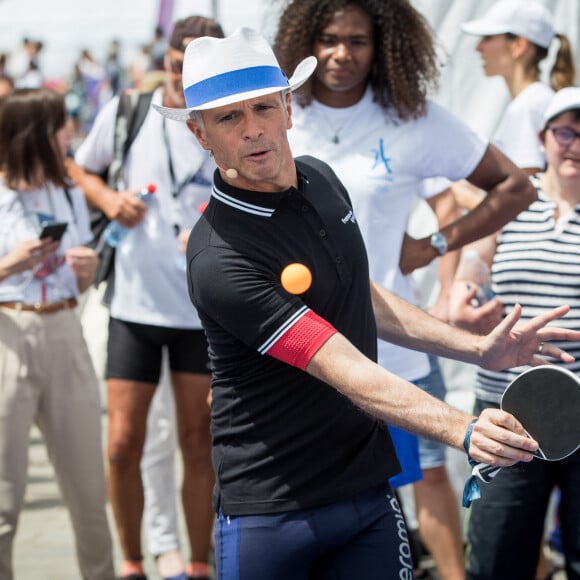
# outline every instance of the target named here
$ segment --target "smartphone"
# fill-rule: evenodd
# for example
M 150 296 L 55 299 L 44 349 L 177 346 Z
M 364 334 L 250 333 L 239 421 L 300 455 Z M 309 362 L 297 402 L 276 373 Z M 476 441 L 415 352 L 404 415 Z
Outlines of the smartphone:
M 67 228 L 68 224 L 67 222 L 56 222 L 44 225 L 41 232 L 39 236 L 40 239 L 51 238 L 55 241 L 60 241 L 64 234 Z

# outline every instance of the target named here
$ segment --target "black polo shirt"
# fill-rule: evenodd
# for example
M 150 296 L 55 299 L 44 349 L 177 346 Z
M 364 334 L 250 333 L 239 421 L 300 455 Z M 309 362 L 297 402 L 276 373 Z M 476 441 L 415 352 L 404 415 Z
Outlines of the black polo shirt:
M 347 192 L 328 166 L 307 156 L 296 160 L 300 188 L 268 193 L 241 190 L 227 185 L 216 172 L 212 197 L 204 213 L 192 231 L 187 248 L 189 292 L 207 334 L 213 370 L 212 391 L 213 462 L 217 477 L 214 502 L 227 516 L 278 512 L 314 507 L 337 501 L 381 484 L 400 470 L 388 431 L 333 388 L 302 371 L 318 348 L 337 330 L 371 359 L 376 360 L 376 326 L 371 302 L 366 252 Z M 283 268 L 294 261 L 306 265 L 312 273 L 312 287 L 299 297 L 285 292 L 279 279 Z

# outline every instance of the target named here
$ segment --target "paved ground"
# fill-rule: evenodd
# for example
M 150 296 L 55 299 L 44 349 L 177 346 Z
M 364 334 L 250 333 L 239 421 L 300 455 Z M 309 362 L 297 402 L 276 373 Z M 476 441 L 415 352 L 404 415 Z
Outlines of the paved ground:
M 30 464 L 27 490 L 24 509 L 21 516 L 15 545 L 14 558 L 15 580 L 80 580 L 80 575 L 76 562 L 72 532 L 68 515 L 61 500 L 52 468 L 49 462 L 39 433 L 34 429 L 30 442 Z M 156 568 L 150 556 L 146 556 L 145 564 L 150 580 L 157 580 Z M 120 553 L 115 535 L 115 561 L 119 570 Z M 113 535 L 114 533 L 112 514 L 109 510 L 109 519 Z M 105 417 L 102 423 L 105 427 Z

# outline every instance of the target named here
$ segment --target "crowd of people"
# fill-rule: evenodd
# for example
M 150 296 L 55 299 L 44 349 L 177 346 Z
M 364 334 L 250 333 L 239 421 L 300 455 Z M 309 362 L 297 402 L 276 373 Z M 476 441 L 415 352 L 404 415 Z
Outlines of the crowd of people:
M 439 71 L 433 32 L 409 0 L 291 0 L 284 5 L 272 47 L 258 32 L 245 27 L 226 37 L 217 21 L 197 15 L 176 21 L 166 41 L 161 29 L 124 71 L 119 62 L 119 42 L 112 42 L 104 65 L 85 49 L 75 67 L 75 80 L 62 91 L 21 83 L 37 66 L 41 43 L 24 42 L 29 64 L 21 78 L 8 77 L 0 100 L 0 526 L 0 577 L 12 579 L 12 547 L 25 491 L 28 437 L 33 422 L 41 429 L 73 526 L 81 576 L 89 580 L 114 579 L 111 536 L 104 505 L 110 500 L 122 555 L 120 579 L 145 580 L 141 532 L 144 520 L 160 577 L 169 580 L 210 579 L 256 579 L 429 577 L 408 538 L 396 488 L 412 482 L 420 537 L 444 580 L 548 577 L 541 560 L 547 505 L 556 488 L 560 494 L 562 547 L 568 579 L 580 578 L 579 451 L 555 466 L 533 459 L 537 446 L 514 417 L 498 408 L 502 391 L 525 366 L 555 362 L 578 373 L 580 348 L 579 308 L 580 100 L 567 38 L 554 32 L 549 13 L 535 1 L 503 0 L 477 21 L 463 24 L 464 33 L 478 35 L 486 74 L 503 76 L 514 99 L 490 143 L 429 98 L 437 91 Z M 95 278 L 103 241 L 92 239 L 89 209 L 124 227 L 126 234 L 114 253 L 114 279 L 107 281 L 108 315 L 105 379 L 108 433 L 100 435 L 100 390 L 75 306 Z M 471 460 L 507 467 L 472 506 L 466 536 L 446 466 L 446 447 L 464 450 Z M 438 356 L 479 365 L 473 415 L 447 406 Z M 459 266 L 463 247 L 478 251 L 491 267 L 494 299 L 476 303 L 477 285 Z M 436 260 L 439 264 L 440 293 L 428 313 L 419 307 L 412 272 Z M 428 202 L 439 226 L 415 239 L 406 234 L 414 198 Z M 279 278 L 284 265 L 302 263 L 312 275 L 304 292 L 288 291 Z M 181 501 L 189 542 L 185 549 L 178 538 L 174 448 L 183 458 Z M 120 105 L 127 86 L 147 94 L 147 111 L 120 121 Z M 539 82 L 539 65 L 556 39 L 559 47 L 551 88 Z M 43 226 L 66 221 L 63 239 L 41 236 Z M 157 186 L 146 201 L 135 194 L 149 184 Z M 121 158 L 117 145 L 133 131 Z M 118 164 L 115 185 L 105 174 Z
M 161 27 L 156 27 L 149 41 L 141 44 L 131 53 L 127 55 L 119 39 L 113 38 L 105 48 L 101 56 L 86 48 L 81 49 L 73 65 L 69 75 L 57 79 L 47 78 L 43 69 L 42 57 L 44 43 L 39 40 L 24 37 L 19 45 L 10 50 L 0 53 L 0 96 L 9 88 L 35 88 L 46 87 L 53 88 L 64 95 L 67 112 L 74 124 L 74 145 L 78 144 L 86 135 L 101 108 L 122 90 L 141 87 L 151 77 L 159 76 L 163 69 L 163 57 L 168 42 Z

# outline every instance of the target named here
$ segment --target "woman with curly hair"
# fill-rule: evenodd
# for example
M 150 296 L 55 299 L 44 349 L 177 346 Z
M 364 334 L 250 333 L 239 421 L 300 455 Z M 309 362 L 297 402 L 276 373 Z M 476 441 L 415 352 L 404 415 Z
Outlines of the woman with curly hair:
M 372 18 L 374 34 L 372 40 L 374 46 L 371 67 L 361 88 L 371 87 L 374 99 L 384 110 L 393 109 L 401 120 L 413 119 L 425 115 L 427 108 L 427 93 L 438 88 L 439 69 L 431 31 L 424 19 L 407 1 L 396 0 L 388 2 L 377 0 L 303 0 L 291 2 L 286 8 L 280 20 L 274 48 L 283 70 L 292 70 L 300 60 L 312 54 L 315 41 L 323 28 L 327 25 L 335 13 L 355 6 Z M 296 95 L 299 103 L 304 106 L 312 103 L 313 99 L 319 100 L 320 80 L 317 75 L 306 84 Z
M 504 155 L 472 132 L 456 118 L 427 98 L 438 86 L 438 62 L 432 32 L 424 18 L 405 0 L 293 0 L 283 9 L 274 48 L 283 69 L 291 72 L 306 55 L 316 55 L 319 64 L 312 78 L 297 94 L 289 137 L 294 155 L 311 154 L 328 163 L 346 186 L 353 203 L 355 215 L 366 242 L 372 279 L 410 301 L 417 301 L 410 277 L 404 275 L 444 254 L 440 266 L 441 290 L 432 313 L 446 321 L 448 294 L 456 264 L 456 253 L 446 253 L 492 232 L 528 206 L 536 196 L 526 177 Z M 419 441 L 420 461 L 412 458 L 418 444 L 409 434 L 392 429 L 403 468 L 403 475 L 392 483 L 396 486 L 415 481 L 415 495 L 420 532 L 444 579 L 461 579 L 465 577 L 462 536 L 457 503 L 447 475 L 444 447 L 427 440 Z M 437 215 L 440 231 L 416 241 L 404 235 L 415 195 L 422 195 L 422 180 L 441 175 L 454 180 L 466 178 L 489 193 L 479 208 L 462 217 L 452 193 L 448 190 L 426 199 Z M 435 358 L 379 341 L 379 363 L 443 400 L 446 391 Z

